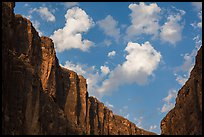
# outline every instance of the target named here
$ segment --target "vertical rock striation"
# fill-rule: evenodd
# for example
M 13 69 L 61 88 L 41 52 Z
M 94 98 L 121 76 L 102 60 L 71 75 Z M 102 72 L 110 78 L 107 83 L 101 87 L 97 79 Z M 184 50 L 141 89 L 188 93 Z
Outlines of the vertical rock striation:
M 87 88 L 86 79 L 82 76 L 70 70 L 64 68 L 59 65 L 54 48 L 54 45 L 51 39 L 44 36 L 40 37 L 30 21 L 20 15 L 15 15 L 13 11 L 16 3 L 2 2 L 2 29 L 3 33 L 2 38 L 2 134 L 10 134 L 14 135 L 19 134 L 40 134 L 44 135 L 51 134 L 92 134 L 96 135 L 127 134 L 155 134 L 138 128 L 137 128 L 135 124 L 120 116 L 114 115 L 111 110 L 110 110 L 95 98 L 88 95 Z
M 64 134 L 108 135 L 150 135 L 155 134 L 139 128 L 133 123 L 123 117 L 116 115 L 102 103 L 95 98 L 88 95 L 87 88 L 86 79 L 82 76 L 70 70 L 64 68 L 59 65 L 54 48 L 54 45 L 51 39 L 44 36 L 40 37 L 30 21 L 20 15 L 15 15 L 13 10 L 16 3 L 2 2 L 2 29 L 3 33 L 2 38 L 2 134 L 9 134 L 14 135 L 21 134 L 40 134 L 44 135 L 51 134 L 51 135 Z M 175 106 L 166 116 L 161 122 L 161 126 L 162 134 L 202 134 L 202 46 L 196 57 L 196 62 L 189 79 L 183 87 L 179 90 Z
M 195 66 L 191 72 L 190 77 L 186 82 L 184 86 L 180 89 L 177 96 L 176 101 L 175 107 L 167 114 L 161 122 L 161 134 L 170 135 L 202 135 L 202 45 L 198 52 L 196 58 Z

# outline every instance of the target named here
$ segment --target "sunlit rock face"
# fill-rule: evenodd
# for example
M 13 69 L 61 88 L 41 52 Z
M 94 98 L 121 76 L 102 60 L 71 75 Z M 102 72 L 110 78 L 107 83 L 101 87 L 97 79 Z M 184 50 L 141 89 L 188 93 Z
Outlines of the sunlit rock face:
M 191 72 L 190 77 L 185 84 L 179 91 L 176 99 L 176 103 L 174 108 L 167 114 L 161 122 L 161 134 L 170 135 L 202 135 L 202 45 L 198 52 L 196 58 L 195 66 Z
M 64 68 L 59 65 L 54 48 L 54 44 L 50 38 L 44 36 L 40 37 L 30 21 L 20 15 L 15 15 L 13 11 L 16 3 L 2 2 L 2 29 L 3 33 L 2 38 L 2 134 L 19 135 L 25 134 L 48 135 L 55 135 L 64 134 L 68 135 L 77 134 L 112 135 L 146 135 L 156 134 L 139 128 L 135 124 L 120 116 L 116 115 L 102 103 L 95 98 L 88 96 L 86 80 L 83 76 L 79 75 L 75 72 Z

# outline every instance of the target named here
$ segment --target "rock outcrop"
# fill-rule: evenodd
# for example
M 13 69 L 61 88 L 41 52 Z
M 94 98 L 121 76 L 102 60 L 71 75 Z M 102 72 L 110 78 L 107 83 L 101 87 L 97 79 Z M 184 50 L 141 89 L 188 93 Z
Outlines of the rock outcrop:
M 177 96 L 176 101 L 175 107 L 167 114 L 161 122 L 161 134 L 168 135 L 202 135 L 202 45 L 197 54 L 196 59 L 195 65 L 191 72 L 190 77 L 186 82 L 184 86 L 180 89 Z
M 25 134 L 47 135 L 48 134 L 52 135 L 63 134 L 77 134 L 112 135 L 124 134 L 129 135 L 155 134 L 139 128 L 133 123 L 123 117 L 113 114 L 112 111 L 105 106 L 94 97 L 89 97 L 87 90 L 87 86 L 85 78 L 70 70 L 64 68 L 59 65 L 54 48 L 54 45 L 51 39 L 44 36 L 40 37 L 30 21 L 20 15 L 15 15 L 13 11 L 16 3 L 2 2 L 2 29 L 3 33 L 2 38 L 2 134 L 20 135 Z

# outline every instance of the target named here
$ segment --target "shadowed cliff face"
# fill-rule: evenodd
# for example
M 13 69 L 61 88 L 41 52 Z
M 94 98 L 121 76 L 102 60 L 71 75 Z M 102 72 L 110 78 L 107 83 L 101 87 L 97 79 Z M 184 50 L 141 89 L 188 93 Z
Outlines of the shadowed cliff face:
M 46 37 L 40 37 L 30 21 L 20 15 L 15 15 L 13 11 L 15 4 L 7 2 L 2 2 L 2 29 L 3 33 L 2 38 L 2 119 L 2 134 L 41 134 L 45 135 L 50 134 L 71 134 L 118 135 L 150 135 L 155 133 L 146 131 L 137 127 L 135 124 L 120 116 L 112 114 L 112 111 L 105 106 L 95 98 L 88 95 L 87 88 L 86 79 L 82 76 L 70 70 L 64 68 L 59 65 L 54 48 L 54 45 L 51 39 Z M 162 134 L 202 134 L 202 46 L 196 57 L 196 62 L 189 79 L 183 87 L 179 90 L 175 107 L 166 116 L 161 122 L 161 128 Z
M 15 15 L 13 11 L 15 4 L 7 2 L 2 2 L 2 29 L 3 33 L 2 38 L 2 116 L 2 134 L 41 134 L 45 135 L 50 134 L 101 134 L 106 135 L 113 134 L 124 134 L 128 135 L 135 134 L 155 134 L 136 127 L 136 125 L 123 117 L 115 115 L 102 103 L 95 98 L 88 96 L 86 80 L 85 78 L 72 71 L 59 66 L 58 60 L 56 56 L 52 40 L 46 37 L 40 37 L 30 21 L 20 15 Z
M 202 135 L 202 45 L 198 52 L 196 58 L 195 66 L 191 72 L 190 77 L 185 84 L 179 91 L 176 99 L 176 103 L 174 108 L 169 112 L 161 122 L 161 134 L 174 135 Z

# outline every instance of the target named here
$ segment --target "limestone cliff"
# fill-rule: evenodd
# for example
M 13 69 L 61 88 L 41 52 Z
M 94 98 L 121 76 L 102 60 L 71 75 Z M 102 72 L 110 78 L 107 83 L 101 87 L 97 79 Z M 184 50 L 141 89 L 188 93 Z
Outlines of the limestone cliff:
M 195 65 L 192 71 L 191 72 L 190 77 L 186 82 L 184 86 L 180 89 L 177 96 L 176 101 L 175 107 L 167 114 L 161 122 L 161 134 L 172 135 L 202 135 L 202 45 L 197 54 L 196 59 Z
M 54 45 L 51 39 L 46 37 L 40 37 L 30 21 L 20 15 L 15 15 L 13 11 L 16 3 L 2 2 L 2 64 L 2 134 L 10 134 L 14 135 L 19 134 L 41 134 L 45 135 L 50 134 L 103 134 L 101 135 L 122 134 L 132 135 L 136 134 L 140 135 L 145 134 L 155 134 L 139 128 L 133 123 L 123 117 L 115 115 L 102 103 L 95 98 L 88 95 L 87 88 L 86 79 L 74 72 L 60 66 L 54 50 Z

